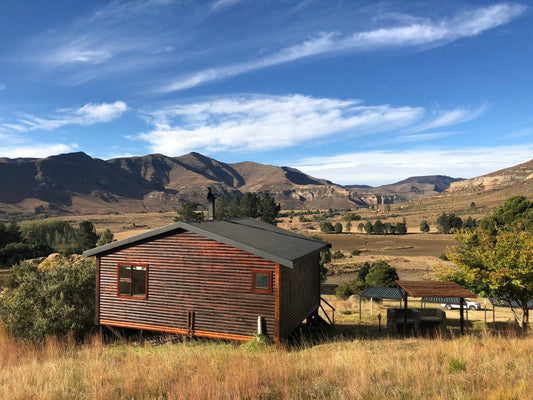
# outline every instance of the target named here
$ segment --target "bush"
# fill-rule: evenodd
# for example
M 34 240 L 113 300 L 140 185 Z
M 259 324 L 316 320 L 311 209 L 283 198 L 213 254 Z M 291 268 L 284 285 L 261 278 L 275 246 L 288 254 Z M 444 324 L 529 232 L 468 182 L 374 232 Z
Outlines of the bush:
M 15 336 L 30 339 L 34 341 L 41 341 L 48 335 L 63 335 L 71 333 L 79 340 L 94 328 L 95 286 L 95 261 L 91 259 L 82 259 L 78 256 L 72 257 L 61 257 L 55 254 L 53 260 L 49 258 L 39 265 L 31 262 L 24 262 L 15 266 L 7 282 L 7 286 L 0 294 L 0 315 L 8 331 Z
M 365 281 L 367 275 L 371 267 L 370 263 L 369 262 L 365 262 L 360 268 L 360 269 L 358 273 L 358 278 L 363 281 Z
M 384 261 L 380 261 L 372 265 L 367 275 L 366 276 L 365 281 L 369 286 L 386 287 L 395 287 L 395 281 L 399 279 L 396 269 Z
M 345 257 L 343 253 L 340 251 L 338 250 L 334 252 L 331 256 L 332 259 L 341 259 Z
M 353 280 L 352 280 L 341 283 L 336 289 L 336 296 L 339 298 L 345 299 L 352 295 L 360 294 L 370 286 L 360 279 L 358 278 Z

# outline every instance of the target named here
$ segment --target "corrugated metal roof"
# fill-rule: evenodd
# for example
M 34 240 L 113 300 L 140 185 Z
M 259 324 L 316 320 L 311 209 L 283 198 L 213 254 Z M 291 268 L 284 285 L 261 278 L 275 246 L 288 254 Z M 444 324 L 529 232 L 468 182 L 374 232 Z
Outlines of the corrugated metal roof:
M 510 307 L 512 303 L 513 308 L 520 308 L 520 307 L 516 301 L 511 301 L 511 303 L 508 301 L 498 297 L 489 297 L 489 301 L 490 301 L 492 305 L 500 307 Z M 533 300 L 532 300 L 528 302 L 528 309 L 533 309 Z
M 395 283 L 410 296 L 413 297 L 453 297 L 476 298 L 476 295 L 470 291 L 464 288 L 455 282 L 418 281 L 405 281 L 399 280 Z
M 429 303 L 450 304 L 460 304 L 460 298 L 458 297 L 423 297 L 421 301 Z
M 363 292 L 360 296 L 362 297 L 387 299 L 402 300 L 401 292 L 396 288 L 384 287 L 370 287 Z
M 252 218 L 241 218 L 237 219 L 225 219 L 195 222 L 178 222 L 138 235 L 89 250 L 83 253 L 84 257 L 100 255 L 124 247 L 132 245 L 161 236 L 166 236 L 184 231 L 191 231 L 214 240 L 240 249 L 272 261 L 292 268 L 297 260 L 309 254 L 318 252 L 331 246 L 327 243 L 291 232 Z

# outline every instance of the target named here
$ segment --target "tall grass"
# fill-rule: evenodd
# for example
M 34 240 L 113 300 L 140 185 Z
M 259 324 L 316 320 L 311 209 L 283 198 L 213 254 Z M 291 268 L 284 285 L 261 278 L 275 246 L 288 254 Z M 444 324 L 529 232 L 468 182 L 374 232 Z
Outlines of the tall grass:
M 533 399 L 533 337 L 467 336 L 459 339 L 341 340 L 320 345 L 296 348 L 268 347 L 251 352 L 248 347 L 234 344 L 190 342 L 158 345 L 102 345 L 98 337 L 83 345 L 75 345 L 73 341 L 50 338 L 43 344 L 37 345 L 13 339 L 0 329 L 0 399 L 460 399 Z

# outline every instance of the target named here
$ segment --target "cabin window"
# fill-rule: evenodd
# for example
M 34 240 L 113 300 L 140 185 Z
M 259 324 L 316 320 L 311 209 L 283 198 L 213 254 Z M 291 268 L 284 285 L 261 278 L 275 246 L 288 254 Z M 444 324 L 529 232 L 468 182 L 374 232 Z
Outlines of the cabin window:
M 118 296 L 122 297 L 140 299 L 147 299 L 147 273 L 148 267 L 144 264 L 118 264 Z
M 272 271 L 252 271 L 252 291 L 260 293 L 272 293 Z

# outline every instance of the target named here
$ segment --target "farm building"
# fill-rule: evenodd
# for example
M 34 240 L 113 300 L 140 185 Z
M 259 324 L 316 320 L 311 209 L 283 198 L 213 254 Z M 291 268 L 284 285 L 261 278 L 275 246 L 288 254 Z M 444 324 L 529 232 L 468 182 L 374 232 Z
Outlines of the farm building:
M 278 342 L 292 333 L 306 318 L 316 317 L 320 303 L 320 252 L 330 247 L 327 243 L 290 232 L 251 218 L 196 222 L 179 222 L 84 252 L 84 257 L 97 256 L 96 323 L 102 326 L 129 328 L 234 340 L 249 340 L 258 331 L 258 316 L 264 333 Z

